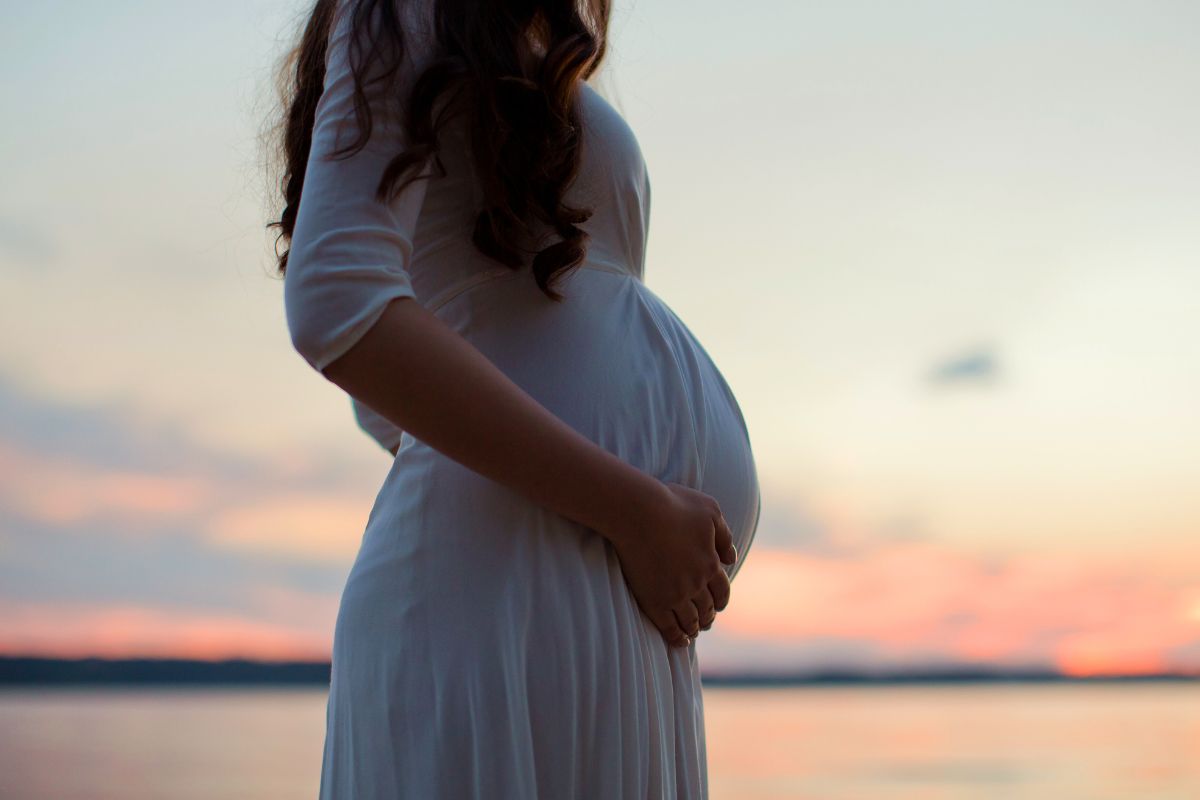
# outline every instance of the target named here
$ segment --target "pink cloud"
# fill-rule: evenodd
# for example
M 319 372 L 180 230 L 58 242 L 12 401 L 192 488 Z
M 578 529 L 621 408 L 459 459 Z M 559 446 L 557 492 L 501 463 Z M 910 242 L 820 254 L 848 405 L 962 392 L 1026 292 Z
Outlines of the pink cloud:
M 212 481 L 199 476 L 165 476 L 139 472 L 101 469 L 93 465 L 59 457 L 47 457 L 13 448 L 0 440 L 0 470 L 6 477 L 0 485 L 0 498 L 7 508 L 39 521 L 51 524 L 69 524 L 100 517 L 119 516 L 137 523 L 137 527 L 152 526 L 167 518 L 178 518 L 201 510 L 215 496 L 216 486 Z
M 1132 563 L 1025 555 L 1010 557 L 1001 568 L 990 565 L 986 558 L 920 542 L 884 543 L 853 558 L 830 559 L 784 550 L 753 550 L 734 585 L 732 602 L 714 627 L 713 661 L 734 664 L 739 649 L 751 650 L 757 645 L 802 647 L 806 641 L 860 642 L 900 661 L 919 653 L 955 661 L 1018 665 L 1044 664 L 1075 674 L 1159 671 L 1168 668 L 1200 669 L 1200 665 L 1174 663 L 1167 654 L 1200 639 L 1196 585 L 1181 585 Z
M 57 456 L 46 456 L 16 448 L 0 440 L 0 502 L 5 509 L 52 528 L 104 520 L 118 520 L 122 531 L 149 534 L 174 529 L 193 529 L 215 546 L 231 551 L 295 557 L 315 562 L 348 563 L 356 552 L 371 506 L 371 485 L 354 492 L 338 486 L 321 492 L 264 482 L 256 487 L 219 475 L 165 475 L 113 468 Z
M 230 508 L 217 513 L 206 526 L 206 533 L 210 542 L 225 548 L 240 551 L 285 554 L 318 561 L 349 562 L 357 552 L 371 507 L 361 499 L 308 493 L 295 492 L 263 497 L 253 504 Z
M 21 606 L 13 604 L 0 604 L 0 652 L 65 657 L 160 657 L 212 659 L 243 657 L 272 660 L 317 660 L 329 658 L 335 604 L 326 603 L 321 613 L 303 622 L 299 617 L 285 622 L 256 619 L 254 614 L 225 614 L 179 611 L 124 605 L 97 607 L 85 605 Z M 308 602 L 302 608 L 310 614 L 314 607 Z

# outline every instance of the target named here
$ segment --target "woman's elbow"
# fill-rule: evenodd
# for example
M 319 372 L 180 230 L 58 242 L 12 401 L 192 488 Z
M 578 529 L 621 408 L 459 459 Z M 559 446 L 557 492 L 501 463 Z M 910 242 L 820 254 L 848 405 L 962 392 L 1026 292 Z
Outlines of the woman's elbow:
M 303 283 L 298 280 L 293 284 L 285 287 L 284 296 L 285 318 L 291 346 L 315 370 L 322 372 L 346 347 L 345 341 L 351 332 L 357 312 L 351 314 L 338 293 L 313 282 Z
M 287 311 L 287 325 L 291 346 L 313 368 L 320 371 L 328 364 L 328 332 L 313 315 L 297 313 L 290 307 Z
M 335 298 L 327 296 L 318 298 L 321 302 L 302 302 L 297 296 L 287 306 L 287 323 L 292 346 L 312 367 L 339 385 L 356 380 L 353 374 L 342 375 L 335 379 L 330 368 L 347 360 L 342 358 L 354 349 L 370 355 L 365 359 L 353 359 L 354 363 L 362 364 L 377 360 L 379 345 L 406 341 L 413 337 L 396 334 L 396 324 L 406 324 L 417 305 L 410 291 L 374 292 L 370 298 L 351 298 L 353 302 L 335 302 Z M 386 321 L 390 335 L 371 338 L 370 333 Z M 359 343 L 371 339 L 371 345 L 360 348 Z M 349 367 L 353 373 L 360 370 L 356 367 Z

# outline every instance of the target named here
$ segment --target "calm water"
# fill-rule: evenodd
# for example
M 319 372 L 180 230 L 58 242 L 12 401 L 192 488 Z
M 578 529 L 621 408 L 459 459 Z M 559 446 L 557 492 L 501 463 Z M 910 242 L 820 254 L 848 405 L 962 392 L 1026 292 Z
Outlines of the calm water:
M 771 798 L 1037 798 L 1102 800 L 1106 798 L 1200 799 L 1200 685 L 1084 685 L 750 689 L 709 688 L 705 694 L 713 800 L 764 800 Z M 102 690 L 0 691 L 0 797 L 4 800 L 166 800 L 172 798 L 283 800 L 315 798 L 323 733 L 325 693 L 315 690 Z

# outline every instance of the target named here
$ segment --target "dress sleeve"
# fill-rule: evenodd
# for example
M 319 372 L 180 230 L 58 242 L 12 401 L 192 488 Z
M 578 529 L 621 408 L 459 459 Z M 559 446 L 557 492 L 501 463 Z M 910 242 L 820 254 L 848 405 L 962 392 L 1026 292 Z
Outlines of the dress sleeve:
M 376 201 L 375 191 L 386 164 L 404 148 L 396 97 L 405 97 L 422 61 L 428 56 L 430 36 L 417 26 L 406 29 L 403 63 L 392 81 L 381 81 L 366 88 L 373 115 L 372 136 L 364 148 L 350 157 L 332 158 L 331 153 L 355 140 L 358 132 L 354 111 L 354 85 L 349 56 L 351 11 L 359 0 L 339 0 L 327 47 L 325 81 L 316 109 L 311 147 L 284 279 L 285 317 L 293 346 L 315 370 L 321 371 L 346 352 L 374 325 L 392 299 L 415 296 L 409 271 L 416 225 L 429 183 L 423 178 L 413 181 L 388 204 Z M 430 174 L 430 162 L 425 163 L 421 174 Z M 386 94 L 391 105 L 382 103 Z
M 386 450 L 390 452 L 399 445 L 403 434 L 401 429 L 358 399 L 351 397 L 353 411 L 359 427 L 368 434 Z

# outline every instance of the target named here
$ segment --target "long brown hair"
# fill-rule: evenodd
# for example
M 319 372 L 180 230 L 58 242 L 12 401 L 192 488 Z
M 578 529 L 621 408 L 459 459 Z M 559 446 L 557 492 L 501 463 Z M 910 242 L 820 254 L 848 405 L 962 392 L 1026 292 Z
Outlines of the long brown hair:
M 386 203 L 416 177 L 432 156 L 442 177 L 447 173 L 438 155 L 440 132 L 450 117 L 433 109 L 444 95 L 461 102 L 468 119 L 470 154 L 484 199 L 475 219 L 471 241 L 481 253 L 514 269 L 522 268 L 532 252 L 532 273 L 539 288 L 555 301 L 562 297 L 552 286 L 559 274 L 583 262 L 588 234 L 578 226 L 589 219 L 593 210 L 567 206 L 562 198 L 580 169 L 582 127 L 576 104 L 580 79 L 587 79 L 600 65 L 606 52 L 611 0 L 435 0 L 436 53 L 405 98 L 398 97 L 407 148 L 394 156 L 380 177 L 375 199 Z M 404 37 L 400 4 L 411 0 L 316 0 L 299 42 L 285 55 L 276 79 L 283 112 L 274 129 L 276 157 L 282 162 L 278 187 L 285 204 L 279 218 L 266 226 L 279 229 L 276 244 L 278 274 L 285 275 L 289 252 L 278 253 L 279 238 L 291 242 L 311 148 L 316 106 L 323 90 L 327 44 L 339 1 L 352 3 L 350 60 L 355 84 L 355 113 L 359 137 L 333 155 L 350 156 L 367 145 L 373 123 L 365 89 L 376 81 L 389 79 L 403 65 Z M 549 225 L 559 240 L 539 250 L 528 246 L 535 221 Z M 533 61 L 535 42 L 544 53 L 532 75 L 524 64 Z M 365 75 L 381 67 L 383 72 L 365 83 Z

